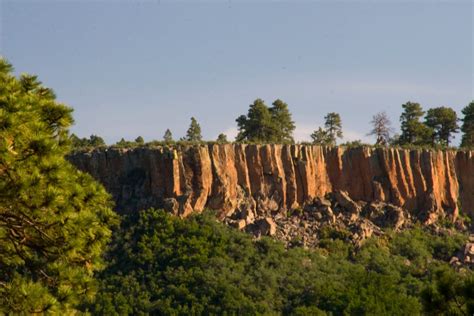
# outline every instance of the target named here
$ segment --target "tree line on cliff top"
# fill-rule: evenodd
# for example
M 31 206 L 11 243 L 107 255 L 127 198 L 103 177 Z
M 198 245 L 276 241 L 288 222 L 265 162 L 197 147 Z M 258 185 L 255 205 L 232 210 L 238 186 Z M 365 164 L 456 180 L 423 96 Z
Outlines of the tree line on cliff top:
M 402 113 L 400 117 L 400 134 L 395 134 L 390 120 L 386 112 L 380 112 L 375 114 L 370 122 L 371 129 L 367 135 L 373 136 L 377 139 L 375 145 L 388 146 L 415 146 L 448 148 L 454 135 L 460 131 L 462 131 L 461 148 L 474 148 L 474 100 L 462 110 L 463 118 L 459 119 L 456 112 L 452 108 L 446 107 L 429 108 L 426 112 L 419 103 L 409 102 L 402 105 Z M 294 143 L 293 133 L 296 127 L 287 104 L 279 99 L 275 100 L 270 107 L 261 99 L 257 99 L 249 107 L 247 114 L 239 116 L 236 120 L 238 132 L 234 142 L 241 143 L 271 143 L 290 144 Z M 330 112 L 324 118 L 324 126 L 316 129 L 311 135 L 311 144 L 327 146 L 335 146 L 343 137 L 342 119 L 338 113 Z M 196 118 L 192 117 L 186 136 L 179 139 L 179 143 L 199 143 L 203 141 L 201 127 Z M 105 146 L 104 140 L 98 136 L 92 134 L 89 139 L 85 138 L 80 139 L 74 133 L 71 137 L 74 148 L 93 148 Z M 122 139 L 113 146 L 119 147 L 131 147 L 145 144 L 143 139 L 140 135 L 134 142 Z M 175 143 L 171 130 L 167 129 L 164 134 L 162 143 L 169 144 Z M 227 136 L 221 132 L 214 143 L 229 143 Z M 340 143 L 340 145 L 352 146 L 367 145 L 358 140 L 353 142 Z

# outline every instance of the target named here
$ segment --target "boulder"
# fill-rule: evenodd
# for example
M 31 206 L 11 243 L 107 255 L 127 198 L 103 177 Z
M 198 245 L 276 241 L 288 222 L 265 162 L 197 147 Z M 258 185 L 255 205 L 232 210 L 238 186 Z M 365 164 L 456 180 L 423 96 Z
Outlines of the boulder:
M 403 209 L 394 205 L 388 204 L 385 208 L 385 213 L 383 219 L 384 226 L 382 227 L 387 227 L 387 226 L 391 227 L 395 230 L 399 230 L 405 222 L 405 217 L 404 213 L 405 213 Z
M 257 209 L 259 214 L 262 215 L 272 212 L 275 212 L 279 210 L 279 206 L 277 202 L 275 200 L 268 198 L 257 198 Z
M 255 222 L 256 225 L 261 235 L 263 235 L 272 236 L 276 234 L 276 230 L 277 228 L 276 224 L 271 217 L 267 217 L 266 218 L 260 219 Z
M 247 225 L 246 221 L 241 219 L 242 220 L 237 220 L 232 222 L 232 226 L 240 230 L 243 230 L 246 226 Z
M 178 201 L 174 198 L 167 198 L 163 200 L 163 206 L 164 210 L 174 215 L 178 215 L 179 209 L 179 205 Z
M 345 210 L 351 213 L 358 214 L 361 212 L 361 206 L 359 205 L 350 198 L 349 195 L 346 191 L 335 191 L 333 195 L 338 204 Z
M 331 201 L 323 197 L 318 197 L 314 199 L 314 204 L 319 207 L 330 207 L 332 206 Z
M 319 212 L 315 212 L 317 213 L 314 213 L 314 218 L 319 221 L 321 221 L 323 219 L 323 215 Z

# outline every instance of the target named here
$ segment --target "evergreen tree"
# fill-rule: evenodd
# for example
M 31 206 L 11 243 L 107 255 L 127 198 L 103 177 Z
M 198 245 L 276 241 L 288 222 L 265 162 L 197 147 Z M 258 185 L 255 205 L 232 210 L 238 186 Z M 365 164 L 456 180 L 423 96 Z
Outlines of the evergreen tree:
M 381 112 L 374 115 L 371 122 L 373 128 L 368 135 L 372 135 L 376 136 L 376 145 L 388 145 L 390 138 L 390 134 L 392 131 L 391 122 L 386 112 Z
M 327 146 L 332 144 L 332 140 L 330 136 L 327 131 L 319 127 L 318 130 L 314 131 L 311 135 L 312 141 L 313 139 L 313 144 L 323 146 Z
M 470 147 L 470 148 L 474 147 L 474 101 L 472 101 L 469 105 L 465 107 L 462 111 L 464 118 L 462 119 L 463 123 L 461 129 L 463 133 L 461 145 L 461 147 Z
M 265 105 L 264 101 L 260 99 L 256 99 L 249 107 L 247 115 L 242 115 L 236 119 L 238 125 L 239 133 L 236 138 L 237 142 L 245 141 L 261 143 L 290 143 L 294 142 L 292 134 L 295 128 L 294 122 L 292 121 L 291 114 L 288 109 L 288 105 L 282 101 L 278 99 L 274 101 L 271 108 Z
M 91 135 L 89 139 L 89 142 L 91 146 L 96 147 L 104 146 L 106 145 L 105 142 L 102 137 L 95 135 Z
M 173 138 L 172 133 L 170 130 L 171 129 L 167 129 L 164 134 L 163 139 L 164 141 L 170 143 L 168 142 L 173 142 Z
M 135 140 L 136 143 L 140 145 L 144 144 L 144 140 L 142 136 L 138 136 Z
M 408 144 L 421 144 L 426 143 L 429 138 L 430 138 L 432 133 L 431 129 L 421 122 L 420 120 L 425 113 L 419 103 L 408 102 L 402 105 L 402 107 L 404 110 L 400 117 L 401 127 L 402 132 L 399 138 L 399 142 L 401 145 Z
M 70 136 L 70 140 L 73 147 L 74 148 L 79 148 L 83 146 L 82 139 L 77 136 L 76 134 L 72 133 Z
M 88 140 L 88 138 L 80 138 L 76 135 L 75 134 L 71 134 L 70 138 L 73 148 L 77 149 L 86 148 L 95 148 L 103 146 L 106 146 L 105 142 L 102 137 L 95 135 L 91 135 Z
M 444 145 L 449 146 L 450 140 L 452 134 L 457 132 L 459 128 L 458 123 L 457 125 L 458 120 L 456 112 L 452 108 L 444 107 L 435 108 L 429 109 L 426 115 L 425 120 L 425 124 L 433 130 L 433 134 L 432 138 L 433 144 L 437 142 Z
M 56 102 L 53 91 L 42 86 L 35 76 L 23 75 L 18 78 L 13 76 L 11 64 L 0 58 L 0 249 L 0 314 L 74 314 L 74 307 L 87 296 L 93 294 L 93 272 L 102 267 L 101 254 L 106 245 L 111 233 L 109 226 L 114 217 L 110 204 L 109 194 L 89 176 L 78 171 L 64 158 L 70 148 L 68 129 L 73 121 L 70 108 Z
M 227 136 L 224 134 L 222 133 L 218 135 L 216 142 L 222 144 L 228 143 Z
M 267 107 L 262 99 L 256 99 L 253 104 L 250 105 L 247 116 L 242 115 L 236 119 L 238 126 L 239 132 L 236 138 L 237 141 L 264 142 L 270 142 L 274 141 L 274 132 L 275 128 L 272 121 L 272 116 L 268 107 Z
M 130 143 L 130 142 L 127 141 L 123 138 L 121 138 L 120 141 L 118 141 L 115 145 L 119 147 L 129 147 Z
M 192 116 L 189 129 L 187 130 L 186 139 L 187 141 L 194 142 L 201 142 L 202 140 L 201 132 L 201 128 L 199 124 L 195 118 L 193 117 Z
M 291 115 L 288 109 L 288 105 L 280 99 L 278 99 L 273 102 L 270 112 L 274 126 L 275 132 L 275 141 L 282 143 L 294 143 L 293 135 L 293 131 L 295 130 L 295 125 Z
M 342 128 L 342 124 L 340 116 L 338 113 L 330 112 L 332 113 L 329 113 L 324 117 L 325 121 L 325 128 L 330 140 L 330 145 L 336 145 L 336 140 L 337 138 L 341 138 L 343 137 Z

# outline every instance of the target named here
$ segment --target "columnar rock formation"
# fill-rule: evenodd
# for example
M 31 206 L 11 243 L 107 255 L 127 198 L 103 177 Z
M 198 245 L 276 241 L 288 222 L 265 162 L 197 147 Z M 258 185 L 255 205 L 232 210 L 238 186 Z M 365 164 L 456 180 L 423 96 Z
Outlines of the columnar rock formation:
M 223 145 L 204 145 L 170 148 L 162 147 L 126 149 L 107 149 L 73 154 L 68 159 L 80 169 L 89 173 L 103 184 L 114 197 L 118 212 L 128 212 L 150 207 L 164 207 L 181 216 L 186 216 L 194 210 L 199 212 L 206 208 L 217 210 L 221 218 L 249 208 L 256 212 L 263 211 L 277 212 L 301 207 L 315 198 L 337 191 L 347 191 L 352 199 L 358 201 L 380 201 L 390 203 L 408 210 L 415 217 L 430 223 L 442 215 L 454 220 L 461 212 L 474 217 L 474 151 L 449 151 L 358 148 L 328 148 L 316 146 L 290 145 L 256 145 L 228 144 Z

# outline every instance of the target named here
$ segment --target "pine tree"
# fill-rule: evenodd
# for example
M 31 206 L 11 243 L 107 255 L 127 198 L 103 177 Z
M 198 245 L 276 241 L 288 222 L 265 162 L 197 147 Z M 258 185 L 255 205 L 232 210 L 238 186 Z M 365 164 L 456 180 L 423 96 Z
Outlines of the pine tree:
M 75 134 L 71 134 L 70 136 L 70 140 L 74 149 L 92 148 L 103 147 L 101 146 L 106 146 L 106 144 L 102 137 L 95 135 L 91 135 L 88 140 L 88 138 L 80 138 L 76 135 Z
M 463 133 L 461 144 L 461 147 L 466 147 L 470 148 L 474 147 L 474 101 L 473 101 L 461 111 L 464 116 L 463 120 L 462 118 L 463 123 L 461 129 Z
M 131 145 L 129 141 L 127 141 L 123 138 L 121 138 L 115 145 L 115 146 L 120 147 L 130 147 L 130 145 Z
M 217 143 L 223 144 L 228 143 L 227 136 L 225 134 L 221 133 L 222 134 L 219 134 L 216 140 Z
M 200 142 L 202 141 L 201 128 L 199 124 L 195 118 L 193 117 L 192 116 L 189 129 L 187 131 L 186 137 L 186 141 L 195 142 Z
M 253 104 L 250 105 L 247 116 L 242 115 L 236 119 L 238 126 L 239 132 L 236 139 L 237 141 L 264 142 L 270 142 L 274 141 L 274 133 L 275 127 L 273 126 L 272 117 L 269 108 L 267 107 L 262 99 L 256 99 Z
M 419 103 L 407 102 L 401 106 L 404 110 L 400 117 L 401 127 L 402 132 L 399 138 L 399 144 L 403 145 L 408 144 L 414 144 L 418 145 L 428 143 L 433 131 L 420 120 L 424 115 L 425 113 Z
M 96 183 L 91 177 L 76 170 L 64 157 L 70 149 L 69 127 L 73 121 L 70 108 L 56 102 L 53 91 L 42 86 L 35 76 L 23 75 L 17 78 L 12 75 L 12 66 L 0 58 L 0 249 L 0 314 L 30 314 L 34 313 L 73 314 L 74 306 L 86 296 L 93 294 L 93 273 L 102 267 L 101 254 L 111 234 L 109 227 L 114 218 L 110 205 L 110 198 L 102 186 Z
M 144 140 L 142 136 L 138 136 L 135 140 L 135 141 L 137 144 L 142 145 L 144 144 Z
M 294 142 L 292 134 L 295 128 L 295 125 L 291 118 L 291 114 L 288 109 L 288 105 L 279 99 L 275 100 L 270 108 L 266 105 L 262 99 L 256 99 L 253 104 L 250 105 L 247 115 L 242 115 L 237 118 L 236 121 L 238 125 L 239 133 L 235 139 L 240 142 L 245 141 L 260 143 L 292 143 Z
M 294 129 L 295 131 L 295 125 L 290 112 L 286 103 L 279 99 L 278 99 L 273 102 L 273 106 L 269 109 L 272 119 L 274 127 L 274 131 L 275 135 L 274 137 L 276 142 L 283 143 L 294 143 L 293 134 Z
M 325 126 L 330 142 L 329 146 L 330 145 L 336 145 L 336 140 L 337 138 L 341 138 L 343 137 L 342 128 L 342 124 L 340 116 L 338 113 L 330 112 L 332 113 L 329 113 L 324 117 L 325 121 Z
M 331 145 L 332 143 L 332 139 L 326 130 L 325 130 L 320 127 L 319 126 L 318 130 L 314 131 L 311 135 L 312 140 L 314 145 L 327 146 Z
M 89 143 L 92 147 L 96 147 L 105 146 L 106 144 L 103 138 L 99 136 L 95 135 L 91 135 L 89 138 Z
M 168 143 L 173 142 L 173 138 L 172 133 L 169 128 L 165 132 L 164 137 L 163 135 L 163 140 Z
M 452 134 L 457 132 L 459 130 L 457 114 L 452 108 L 444 107 L 435 108 L 429 109 L 426 115 L 425 120 L 425 124 L 433 130 L 433 136 L 432 140 L 433 144 L 437 142 L 443 145 L 449 146 L 450 140 L 452 138 Z

